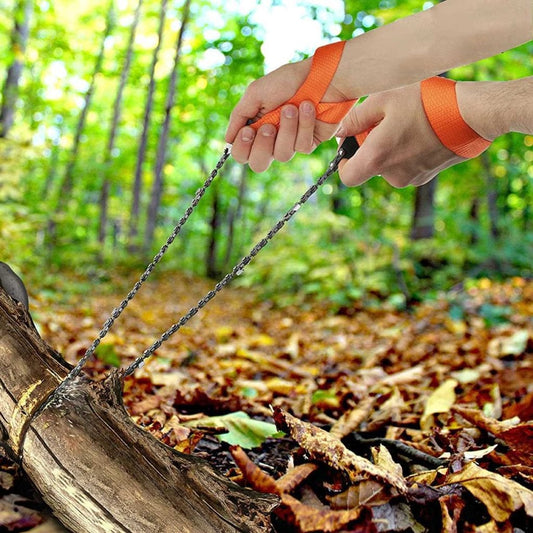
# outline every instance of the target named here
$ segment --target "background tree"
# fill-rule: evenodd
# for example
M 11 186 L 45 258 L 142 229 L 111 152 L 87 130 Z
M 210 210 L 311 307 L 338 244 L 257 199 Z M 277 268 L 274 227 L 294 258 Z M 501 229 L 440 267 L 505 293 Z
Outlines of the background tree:
M 14 122 L 17 99 L 18 99 L 19 85 L 24 63 L 24 57 L 26 50 L 29 33 L 30 20 L 33 9 L 33 0 L 18 0 L 14 8 L 13 17 L 14 22 L 11 37 L 10 63 L 8 69 L 2 92 L 2 105 L 0 109 L 0 137 L 6 137 Z
M 154 177 L 150 201 L 147 212 L 146 227 L 144 241 L 144 248 L 149 249 L 152 245 L 153 238 L 163 190 L 164 174 L 164 166 L 166 162 L 169 136 L 171 116 L 176 96 L 178 70 L 181 54 L 183 40 L 189 20 L 191 0 L 185 0 L 182 10 L 181 23 L 176 42 L 174 61 L 170 77 L 165 106 L 165 113 L 164 120 L 162 125 L 157 148 Z
M 155 88 L 155 72 L 163 39 L 163 33 L 167 9 L 167 0 L 162 0 L 159 16 L 159 21 L 156 45 L 154 48 L 151 62 L 148 86 L 144 111 L 143 121 L 137 154 L 135 168 L 132 195 L 131 210 L 128 235 L 129 241 L 129 248 L 132 252 L 137 250 L 135 243 L 139 230 L 139 218 L 141 202 L 142 182 L 143 167 L 146 155 L 148 136 L 151 120 Z

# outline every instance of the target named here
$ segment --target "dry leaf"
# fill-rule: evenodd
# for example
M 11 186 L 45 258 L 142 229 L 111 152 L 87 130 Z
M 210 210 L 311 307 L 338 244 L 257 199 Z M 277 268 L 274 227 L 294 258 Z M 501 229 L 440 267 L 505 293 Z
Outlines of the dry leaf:
M 483 502 L 492 518 L 498 522 L 506 522 L 512 513 L 523 507 L 528 516 L 533 517 L 533 492 L 525 487 L 498 474 L 486 470 L 471 462 L 466 465 L 461 471 L 448 475 L 446 479 L 447 484 L 459 483 L 479 500 Z
M 447 413 L 455 403 L 456 399 L 455 389 L 458 384 L 458 381 L 454 379 L 447 379 L 430 395 L 426 403 L 423 414 L 420 420 L 420 427 L 425 430 L 429 430 L 433 424 L 433 415 L 441 413 Z
M 334 496 L 327 497 L 333 509 L 347 509 L 362 506 L 375 506 L 382 505 L 390 501 L 394 495 L 382 484 L 373 480 L 364 480 L 351 486 L 343 492 Z
M 276 484 L 280 492 L 285 492 L 290 493 L 296 488 L 315 471 L 318 469 L 317 465 L 313 463 L 304 463 L 291 468 L 288 472 L 277 480 L 276 479 Z
M 440 498 L 439 501 L 441 509 L 442 519 L 442 533 L 457 533 L 458 531 L 457 526 L 460 516 L 465 505 L 464 501 L 456 495 L 450 494 L 452 495 L 446 495 Z
M 372 448 L 372 453 L 375 464 L 381 467 L 385 470 L 398 477 L 402 477 L 402 466 L 396 463 L 393 459 L 389 451 L 386 447 L 381 444 L 378 448 Z
M 424 533 L 425 529 L 414 517 L 410 507 L 404 503 L 394 504 L 386 503 L 388 504 L 373 508 L 373 521 L 378 532 L 385 532 L 410 531 L 414 533 Z
M 392 473 L 381 466 L 372 463 L 366 459 L 357 455 L 346 448 L 341 441 L 332 436 L 327 432 L 313 425 L 304 422 L 279 409 L 275 409 L 274 416 L 277 426 L 285 429 L 312 457 L 322 461 L 337 470 L 345 470 L 352 480 L 356 480 L 362 475 L 382 482 L 392 486 L 401 493 L 407 492 L 407 484 L 402 476 Z
M 240 446 L 230 446 L 230 452 L 235 462 L 241 471 L 244 478 L 251 487 L 260 492 L 266 493 L 277 494 L 280 492 L 274 479 L 257 466 L 248 456 Z
M 302 503 L 295 498 L 287 494 L 282 494 L 282 504 L 286 506 L 291 512 L 294 518 L 294 522 L 301 533 L 320 532 L 327 533 L 331 533 L 339 531 L 347 527 L 360 518 L 364 508 L 360 507 L 355 509 L 350 509 L 345 511 L 325 509 L 318 509 Z
M 358 429 L 361 423 L 367 419 L 372 411 L 376 400 L 374 396 L 369 396 L 359 403 L 355 408 L 345 412 L 336 422 L 332 427 L 330 431 L 331 435 L 338 438 L 342 438 Z

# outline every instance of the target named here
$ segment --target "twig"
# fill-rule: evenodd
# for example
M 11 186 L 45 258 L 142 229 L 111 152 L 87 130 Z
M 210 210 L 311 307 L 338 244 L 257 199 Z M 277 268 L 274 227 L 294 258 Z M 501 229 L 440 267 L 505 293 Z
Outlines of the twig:
M 433 468 L 439 468 L 447 464 L 447 460 L 438 458 L 416 449 L 403 442 L 391 439 L 376 437 L 378 438 L 366 438 L 355 432 L 353 432 L 346 438 L 353 439 L 354 443 L 360 445 L 367 447 L 383 445 L 397 454 L 411 459 L 419 464 Z

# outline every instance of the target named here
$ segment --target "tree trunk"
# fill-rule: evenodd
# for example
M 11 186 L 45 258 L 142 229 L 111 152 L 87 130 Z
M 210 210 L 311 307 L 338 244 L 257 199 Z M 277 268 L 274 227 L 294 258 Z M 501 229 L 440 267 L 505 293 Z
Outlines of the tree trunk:
M 249 167 L 246 165 L 241 165 L 239 180 L 239 186 L 237 199 L 235 208 L 231 209 L 228 218 L 228 232 L 227 241 L 223 265 L 223 270 L 225 271 L 229 270 L 231 259 L 233 255 L 235 238 L 235 223 L 241 219 L 244 204 L 244 200 L 246 192 L 246 179 Z
M 140 202 L 142 187 L 142 175 L 147 146 L 153 103 L 155 88 L 155 72 L 162 41 L 168 0 L 162 0 L 159 19 L 158 36 L 157 44 L 153 52 L 150 72 L 150 76 L 144 112 L 143 125 L 137 155 L 132 197 L 132 203 L 128 234 L 129 246 L 132 251 L 136 250 L 135 242 L 138 236 L 139 226 Z
M 181 24 L 176 44 L 175 54 L 173 67 L 170 78 L 165 108 L 165 117 L 158 143 L 156 159 L 155 171 L 150 203 L 148 209 L 144 245 L 145 250 L 148 251 L 152 244 L 163 191 L 163 184 L 164 178 L 163 174 L 167 151 L 172 109 L 174 105 L 176 93 L 177 75 L 181 53 L 181 49 L 184 35 L 189 20 L 191 0 L 185 0 L 182 13 Z
M 217 236 L 219 231 L 221 215 L 219 192 L 218 187 L 214 186 L 211 191 L 212 195 L 211 215 L 210 224 L 210 231 L 206 255 L 206 273 L 207 277 L 214 279 L 218 278 L 220 275 L 220 270 L 217 266 L 217 254 L 218 250 L 217 243 L 218 241 Z
M 480 156 L 485 175 L 487 206 L 488 210 L 490 229 L 490 234 L 493 240 L 497 240 L 500 236 L 499 223 L 499 216 L 497 202 L 498 197 L 497 182 L 495 177 L 492 171 L 489 156 L 486 151 Z
M 6 78 L 2 93 L 2 106 L 0 110 L 0 138 L 6 138 L 14 122 L 15 113 L 20 77 L 22 73 L 23 65 L 23 57 L 26 49 L 29 33 L 29 23 L 33 9 L 33 0 L 19 0 L 16 5 L 14 12 L 14 24 L 11 36 L 11 43 L 13 59 L 8 69 Z
M 416 188 L 415 197 L 415 203 L 412 222 L 411 232 L 410 236 L 412 240 L 417 240 L 431 238 L 434 236 L 434 198 L 437 185 L 438 176 L 426 184 Z
M 108 141 L 104 157 L 103 176 L 103 182 L 100 194 L 100 211 L 98 235 L 98 241 L 102 246 L 105 242 L 106 232 L 108 221 L 108 208 L 110 184 L 109 176 L 121 114 L 123 95 L 130 69 L 136 32 L 140 17 L 140 13 L 143 0 L 138 0 L 133 22 L 132 23 L 123 66 L 121 73 L 114 104 Z
M 10 454 L 21 462 L 23 469 L 54 513 L 65 526 L 77 533 L 135 533 L 139 532 L 176 533 L 266 532 L 271 530 L 269 514 L 277 500 L 274 496 L 260 494 L 240 487 L 215 472 L 204 460 L 176 452 L 133 423 L 124 408 L 121 398 L 122 374 L 116 370 L 104 382 L 94 382 L 82 376 L 72 381 L 50 400 L 50 396 L 69 372 L 69 365 L 39 337 L 26 310 L 0 289 L 0 431 L 4 445 Z
M 52 213 L 48 223 L 49 240 L 53 242 L 55 240 L 56 224 L 55 220 L 57 216 L 65 211 L 72 192 L 74 179 L 74 170 L 78 155 L 83 131 L 95 88 L 97 75 L 101 72 L 105 50 L 105 42 L 111 33 L 115 23 L 114 16 L 114 0 L 111 0 L 106 17 L 106 24 L 100 47 L 89 86 L 85 95 L 81 113 L 77 125 L 71 150 L 68 159 L 64 175 L 60 184 L 56 206 Z

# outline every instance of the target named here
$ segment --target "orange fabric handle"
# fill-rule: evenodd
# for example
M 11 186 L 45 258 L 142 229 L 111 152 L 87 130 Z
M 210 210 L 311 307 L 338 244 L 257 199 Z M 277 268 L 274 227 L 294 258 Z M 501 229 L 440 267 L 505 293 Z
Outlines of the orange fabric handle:
M 461 116 L 457 101 L 455 81 L 441 77 L 432 77 L 421 82 L 421 97 L 426 115 L 433 130 L 443 145 L 457 155 L 469 159 L 477 156 L 490 146 L 491 142 L 478 135 L 464 120 Z
M 292 98 L 282 105 L 292 104 L 297 106 L 304 101 L 311 101 L 315 106 L 317 119 L 332 124 L 340 122 L 349 111 L 354 104 L 355 100 L 333 103 L 321 101 L 336 71 L 342 55 L 345 44 L 344 40 L 323 46 L 317 49 L 313 57 L 311 68 L 307 78 Z M 262 124 L 272 124 L 279 128 L 282 106 L 268 113 L 255 122 L 250 124 L 256 131 Z

